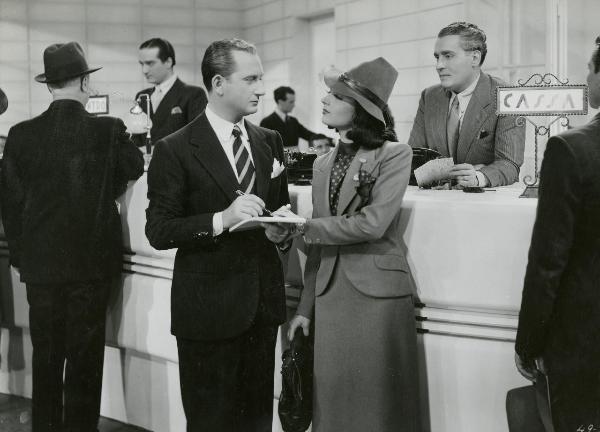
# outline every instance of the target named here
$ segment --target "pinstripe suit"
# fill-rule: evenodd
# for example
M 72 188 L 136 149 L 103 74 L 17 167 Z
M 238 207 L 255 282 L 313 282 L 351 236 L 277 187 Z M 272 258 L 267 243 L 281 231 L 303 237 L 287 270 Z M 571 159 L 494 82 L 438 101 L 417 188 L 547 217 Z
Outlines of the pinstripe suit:
M 519 180 L 519 169 L 523 162 L 525 134 L 525 128 L 515 126 L 514 117 L 496 117 L 494 103 L 496 87 L 507 84 L 482 72 L 463 118 L 457 147 L 456 162 L 477 165 L 481 164 L 486 165 L 479 169 L 488 178 L 490 186 L 509 185 Z M 448 114 L 450 93 L 439 84 L 423 90 L 408 144 L 412 147 L 424 147 L 433 149 L 445 156 L 449 156 L 446 133 L 446 119 Z

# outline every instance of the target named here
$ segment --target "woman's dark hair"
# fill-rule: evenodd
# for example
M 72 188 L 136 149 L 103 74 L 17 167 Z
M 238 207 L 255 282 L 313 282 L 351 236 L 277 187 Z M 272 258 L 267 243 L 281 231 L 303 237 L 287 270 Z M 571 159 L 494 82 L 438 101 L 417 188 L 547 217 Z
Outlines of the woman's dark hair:
M 397 141 L 397 137 L 394 129 L 395 125 L 394 119 L 387 105 L 383 110 L 384 118 L 386 122 L 385 125 L 379 120 L 372 116 L 359 104 L 354 101 L 355 113 L 352 123 L 352 129 L 347 133 L 347 137 L 364 148 L 369 149 L 375 149 L 381 147 L 385 141 Z

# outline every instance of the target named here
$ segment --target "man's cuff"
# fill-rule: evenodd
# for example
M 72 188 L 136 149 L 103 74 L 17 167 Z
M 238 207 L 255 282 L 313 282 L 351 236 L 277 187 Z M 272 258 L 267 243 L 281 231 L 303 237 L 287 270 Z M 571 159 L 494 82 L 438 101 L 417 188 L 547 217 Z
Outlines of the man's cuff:
M 487 177 L 480 171 L 476 171 L 476 175 L 478 182 L 478 186 L 481 187 L 485 187 L 489 186 L 489 183 Z
M 216 212 L 218 213 L 214 213 L 212 221 L 213 227 L 213 236 L 215 237 L 223 233 L 223 220 L 222 216 L 223 212 Z

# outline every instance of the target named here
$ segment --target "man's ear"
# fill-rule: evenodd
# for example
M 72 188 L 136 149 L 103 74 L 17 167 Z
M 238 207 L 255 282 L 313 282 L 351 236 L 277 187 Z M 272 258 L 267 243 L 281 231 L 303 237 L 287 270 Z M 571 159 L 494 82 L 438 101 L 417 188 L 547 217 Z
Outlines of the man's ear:
M 88 92 L 89 88 L 89 74 L 85 74 L 81 79 L 80 85 L 81 91 L 86 92 Z
M 224 95 L 224 91 L 223 87 L 225 83 L 226 79 L 226 78 L 221 75 L 217 74 L 216 74 L 211 80 L 213 92 L 214 92 L 220 96 Z
M 473 56 L 472 65 L 475 66 L 480 66 L 481 58 L 481 52 L 478 50 L 474 50 L 473 52 L 472 50 Z

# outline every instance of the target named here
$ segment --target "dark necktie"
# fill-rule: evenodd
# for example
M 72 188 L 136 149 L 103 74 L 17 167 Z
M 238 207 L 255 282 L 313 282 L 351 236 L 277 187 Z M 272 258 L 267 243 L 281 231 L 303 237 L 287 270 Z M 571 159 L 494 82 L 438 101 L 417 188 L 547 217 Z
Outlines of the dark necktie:
M 447 139 L 448 149 L 450 156 L 454 159 L 455 163 L 457 162 L 456 157 L 458 141 L 459 141 L 460 119 L 460 110 L 458 100 L 458 96 L 455 95 L 452 104 L 448 113 L 447 122 Z
M 246 193 L 251 193 L 253 190 L 255 182 L 255 169 L 250 157 L 249 153 L 245 146 L 242 144 L 241 131 L 237 125 L 234 126 L 232 134 L 235 138 L 233 145 L 233 151 L 238 180 L 241 190 Z

